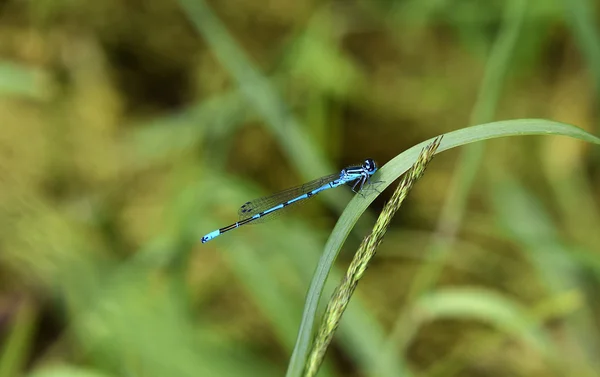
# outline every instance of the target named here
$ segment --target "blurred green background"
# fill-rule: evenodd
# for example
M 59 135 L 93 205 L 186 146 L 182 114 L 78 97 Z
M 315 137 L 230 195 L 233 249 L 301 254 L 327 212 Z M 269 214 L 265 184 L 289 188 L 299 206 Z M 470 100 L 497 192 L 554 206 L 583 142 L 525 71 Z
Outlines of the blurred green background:
M 160 0 L 152 1 L 11 0 L 0 2 L 0 325 L 1 336 L 0 377 L 147 376 L 283 376 L 296 338 L 306 292 L 325 241 L 352 193 L 347 189 L 329 192 L 268 224 L 244 227 L 203 245 L 198 242 L 203 234 L 236 221 L 238 207 L 245 201 L 301 183 L 371 157 L 381 165 L 414 144 L 447 131 L 499 119 L 546 118 L 573 124 L 598 135 L 600 74 L 599 3 L 591 0 L 425 0 L 253 1 Z M 595 147 L 564 137 L 518 137 L 485 142 L 444 153 L 435 159 L 402 208 L 359 288 L 328 354 L 320 376 L 600 376 L 600 154 Z M 364 215 L 348 239 L 329 282 L 335 284 L 390 193 L 387 189 Z

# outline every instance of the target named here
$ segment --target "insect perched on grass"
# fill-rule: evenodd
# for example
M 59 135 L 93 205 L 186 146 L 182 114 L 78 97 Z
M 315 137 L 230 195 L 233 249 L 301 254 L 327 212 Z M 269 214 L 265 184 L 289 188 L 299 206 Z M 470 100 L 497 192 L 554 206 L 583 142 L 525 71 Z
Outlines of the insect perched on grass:
M 304 184 L 300 186 L 294 187 L 272 195 L 247 202 L 241 206 L 238 213 L 239 217 L 238 221 L 232 224 L 209 233 L 202 238 L 202 243 L 207 242 L 226 232 L 246 224 L 253 222 L 277 212 L 293 204 L 301 202 L 310 198 L 322 191 L 347 184 L 353 184 L 352 191 L 359 193 L 363 188 L 366 183 L 371 183 L 370 178 L 378 169 L 374 160 L 370 159 L 366 159 L 361 166 L 352 166 L 342 169 L 340 173 L 323 177 Z

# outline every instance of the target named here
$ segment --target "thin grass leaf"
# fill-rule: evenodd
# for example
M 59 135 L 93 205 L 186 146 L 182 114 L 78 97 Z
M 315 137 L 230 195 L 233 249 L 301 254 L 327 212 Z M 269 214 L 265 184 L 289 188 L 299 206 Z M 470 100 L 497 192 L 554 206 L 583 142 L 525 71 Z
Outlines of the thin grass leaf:
M 13 325 L 0 354 L 0 377 L 10 377 L 20 375 L 24 367 L 28 356 L 31 343 L 35 330 L 37 319 L 37 314 L 35 306 L 31 302 L 25 301 L 20 304 L 15 316 Z
M 439 303 L 434 303 L 434 310 L 443 315 L 436 317 L 440 319 L 445 318 L 444 313 L 452 318 L 459 314 L 461 320 L 477 320 L 491 324 L 503 331 L 492 334 L 488 333 L 477 335 L 475 339 L 451 350 L 451 352 L 428 367 L 422 376 L 433 377 L 441 376 L 448 377 L 464 374 L 464 370 L 473 364 L 469 360 L 476 362 L 490 353 L 500 351 L 504 344 L 516 337 L 524 338 L 520 334 L 522 329 L 526 334 L 533 331 L 532 337 L 536 339 L 538 334 L 541 334 L 540 341 L 552 338 L 544 328 L 544 324 L 551 320 L 574 313 L 582 306 L 581 296 L 573 292 L 558 295 L 535 305 L 533 309 L 529 310 L 518 303 L 514 303 L 507 297 L 496 292 L 481 289 L 467 288 L 450 288 L 433 292 L 429 295 L 423 296 L 415 309 L 420 308 L 427 310 L 431 298 L 440 298 Z M 481 295 L 486 295 L 481 302 L 476 302 L 473 308 L 468 307 L 461 309 L 460 304 L 470 304 L 465 298 L 477 299 Z M 557 363 L 550 359 L 551 369 L 564 368 L 561 363 L 565 358 L 556 357 Z M 542 345 L 550 351 L 550 355 L 557 355 L 553 342 Z M 431 322 L 422 312 L 412 319 L 424 319 Z M 502 306 L 493 313 L 485 313 L 498 305 Z M 480 310 L 481 303 L 486 304 L 486 309 Z M 580 376 L 595 376 L 588 373 Z M 444 301 L 449 304 L 444 306 Z
M 340 250 L 355 223 L 361 215 L 375 199 L 379 194 L 372 192 L 362 197 L 354 197 L 340 217 L 326 245 L 308 292 L 300 328 L 295 348 L 288 367 L 288 377 L 301 375 L 308 355 L 318 306 L 327 277 Z M 508 136 L 541 135 L 561 135 L 583 140 L 591 143 L 600 144 L 600 139 L 575 126 L 541 119 L 522 119 L 487 123 L 450 132 L 445 134 L 437 153 L 459 146 L 479 141 Z M 410 168 L 416 159 L 421 149 L 431 142 L 433 138 L 417 145 L 401 153 L 382 167 L 374 179 L 383 181 L 380 190 L 384 189 Z
M 240 92 L 259 114 L 263 116 L 274 135 L 282 146 L 282 150 L 286 152 L 305 176 L 322 176 L 336 170 L 327 161 L 320 157 L 306 136 L 301 130 L 299 123 L 270 82 L 251 62 L 204 0 L 179 0 L 180 5 L 199 33 L 204 37 L 224 66 L 231 74 L 239 86 Z
M 391 198 L 384 207 L 374 226 L 372 233 L 364 239 L 350 264 L 344 278 L 330 299 L 308 361 L 305 376 L 312 377 L 316 375 L 324 358 L 326 352 L 354 291 L 381 243 L 393 217 L 416 182 L 421 177 L 439 145 L 441 138 L 437 138 L 422 151 L 412 168 L 403 178 Z
M 450 244 L 458 230 L 462 221 L 471 189 L 483 160 L 485 149 L 485 143 L 477 143 L 466 146 L 461 152 L 456 165 L 456 171 L 450 184 L 437 226 L 436 233 L 425 253 L 437 260 L 437 263 L 424 265 L 418 272 L 410 288 L 407 301 L 413 300 L 435 283 L 444 264 L 443 259 L 448 253 Z M 470 116 L 470 124 L 476 124 L 492 121 L 496 113 L 496 109 L 509 68 L 512 57 L 524 22 L 527 9 L 527 0 L 512 0 L 506 3 L 502 27 L 498 36 L 492 47 L 489 59 L 486 64 L 485 72 L 476 103 Z M 397 327 L 393 334 L 401 330 Z
M 598 32 L 598 27 L 593 18 L 596 13 L 594 11 L 593 2 L 586 0 L 563 0 L 565 12 L 567 20 L 573 31 L 576 40 L 588 64 L 588 68 L 594 80 L 597 96 L 600 95 L 600 38 Z
M 515 336 L 548 358 L 552 354 L 547 345 L 552 344 L 549 339 L 549 335 L 544 332 L 542 328 L 535 326 L 526 309 L 519 305 L 516 301 L 489 290 L 472 288 L 444 288 L 425 295 L 417 301 L 413 309 L 414 326 L 418 328 L 427 322 L 431 322 L 444 319 L 475 320 L 486 322 L 503 331 Z

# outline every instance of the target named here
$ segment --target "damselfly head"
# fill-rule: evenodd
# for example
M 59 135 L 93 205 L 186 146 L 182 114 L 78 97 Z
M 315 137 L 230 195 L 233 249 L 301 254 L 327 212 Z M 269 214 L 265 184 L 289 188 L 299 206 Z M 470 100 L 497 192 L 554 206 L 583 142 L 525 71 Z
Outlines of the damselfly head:
M 362 166 L 367 172 L 371 174 L 375 172 L 377 170 L 377 166 L 374 160 L 372 159 L 366 159 L 363 164 Z

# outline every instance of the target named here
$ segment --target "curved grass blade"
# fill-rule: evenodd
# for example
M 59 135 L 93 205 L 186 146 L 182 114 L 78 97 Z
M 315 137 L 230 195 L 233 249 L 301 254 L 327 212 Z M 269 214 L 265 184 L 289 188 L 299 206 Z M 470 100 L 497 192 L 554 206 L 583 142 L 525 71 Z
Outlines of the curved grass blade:
M 414 327 L 421 327 L 427 322 L 443 319 L 478 320 L 489 324 L 501 330 L 518 338 L 541 354 L 548 358 L 555 355 L 550 347 L 549 335 L 518 302 L 491 290 L 476 288 L 446 288 L 426 294 L 416 302 L 413 311 L 416 313 Z
M 370 234 L 364 238 L 350 263 L 345 275 L 335 290 L 328 303 L 312 348 L 305 370 L 305 377 L 312 377 L 317 375 L 336 331 L 339 326 L 342 316 L 346 310 L 360 279 L 363 277 L 386 233 L 392 219 L 416 183 L 423 175 L 427 166 L 433 157 L 442 137 L 440 137 L 423 149 L 417 160 L 408 172 L 404 175 L 391 198 L 387 201 Z M 382 375 L 398 375 L 398 373 L 388 373 Z
M 302 374 L 311 344 L 318 304 L 322 294 L 326 279 L 341 248 L 350 231 L 358 219 L 379 193 L 373 191 L 367 193 L 362 197 L 354 197 L 343 212 L 329 238 L 317 268 L 307 295 L 304 311 L 295 348 L 288 366 L 287 377 L 298 376 Z M 488 123 L 470 127 L 446 133 L 437 152 L 441 152 L 459 146 L 479 141 L 508 136 L 535 135 L 558 135 L 567 136 L 593 143 L 600 144 L 599 138 L 577 127 L 563 123 L 540 119 L 521 119 Z M 431 138 L 401 153 L 382 167 L 372 179 L 383 181 L 379 188 L 381 192 L 402 174 L 407 171 L 416 159 L 422 149 L 435 138 Z

